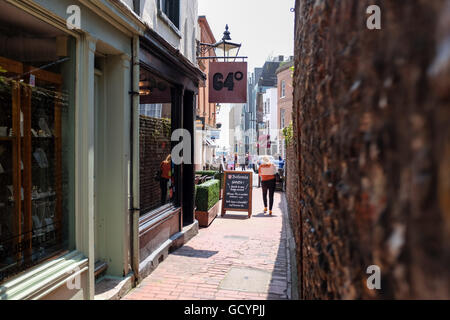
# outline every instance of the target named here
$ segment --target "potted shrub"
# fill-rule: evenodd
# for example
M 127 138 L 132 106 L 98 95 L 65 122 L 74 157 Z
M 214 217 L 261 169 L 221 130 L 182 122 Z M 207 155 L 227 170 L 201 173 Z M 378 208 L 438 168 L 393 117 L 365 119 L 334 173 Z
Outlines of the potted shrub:
M 222 199 L 222 195 L 223 181 L 224 173 L 222 172 L 211 170 L 207 170 L 203 171 L 197 171 L 196 174 L 202 176 L 211 176 L 220 181 L 220 189 L 219 198 Z

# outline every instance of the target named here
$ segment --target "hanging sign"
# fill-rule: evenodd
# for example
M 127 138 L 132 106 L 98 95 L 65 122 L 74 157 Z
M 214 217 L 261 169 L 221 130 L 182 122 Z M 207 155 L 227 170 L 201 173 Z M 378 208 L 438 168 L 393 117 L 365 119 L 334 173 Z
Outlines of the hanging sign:
M 209 103 L 247 103 L 247 62 L 210 62 L 208 79 L 209 83 Z

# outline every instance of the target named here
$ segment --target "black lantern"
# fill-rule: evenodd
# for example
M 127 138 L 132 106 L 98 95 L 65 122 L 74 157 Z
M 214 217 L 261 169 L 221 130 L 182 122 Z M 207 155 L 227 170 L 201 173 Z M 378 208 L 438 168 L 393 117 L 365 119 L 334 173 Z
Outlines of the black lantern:
M 199 59 L 212 59 L 223 58 L 225 62 L 230 59 L 234 59 L 239 58 L 245 59 L 248 57 L 238 57 L 239 52 L 241 47 L 241 44 L 231 42 L 230 31 L 227 23 L 223 35 L 222 40 L 214 44 L 200 43 L 200 54 L 209 51 L 210 49 L 214 49 L 217 55 L 213 57 L 196 57 Z

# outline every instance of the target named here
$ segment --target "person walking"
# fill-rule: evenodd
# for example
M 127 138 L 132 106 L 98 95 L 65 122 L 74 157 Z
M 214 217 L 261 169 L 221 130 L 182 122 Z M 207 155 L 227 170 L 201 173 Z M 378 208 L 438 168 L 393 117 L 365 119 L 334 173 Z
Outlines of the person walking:
M 279 169 L 284 169 L 285 162 L 281 156 L 280 154 L 279 159 Z
M 247 152 L 246 155 L 244 157 L 244 170 L 245 172 L 246 168 L 249 168 L 249 155 Z
M 171 177 L 171 172 L 172 166 L 171 155 L 169 154 L 165 160 L 161 162 L 160 167 L 160 171 L 161 173 L 160 178 L 161 200 L 161 205 L 165 205 L 167 200 L 168 182 L 170 181 Z
M 243 171 L 247 170 L 246 169 L 246 165 L 245 156 L 240 156 L 239 159 L 240 157 L 241 169 Z
M 272 212 L 274 200 L 274 194 L 276 186 L 276 169 L 274 165 L 266 155 L 262 160 L 262 163 L 259 167 L 259 176 L 261 180 L 262 189 L 263 195 L 264 207 L 264 213 L 267 213 L 268 206 L 267 205 L 267 193 L 269 193 L 269 214 L 272 215 Z

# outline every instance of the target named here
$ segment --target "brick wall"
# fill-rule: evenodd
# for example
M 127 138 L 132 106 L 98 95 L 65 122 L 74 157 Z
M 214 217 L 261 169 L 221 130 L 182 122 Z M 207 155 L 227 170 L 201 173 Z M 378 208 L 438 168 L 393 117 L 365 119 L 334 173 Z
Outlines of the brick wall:
M 154 181 L 154 176 L 159 169 L 161 163 L 168 155 L 171 151 L 170 132 L 170 121 L 165 119 L 160 119 L 143 116 L 141 114 L 140 119 L 140 206 L 142 215 L 160 206 L 161 195 L 160 186 L 158 181 Z
M 300 206 L 301 214 L 292 208 L 293 221 L 303 221 L 295 229 L 299 250 L 299 274 L 302 297 L 306 299 L 333 299 L 450 298 L 450 50 L 444 45 L 450 41 L 450 3 L 445 0 L 426 1 L 328 0 L 296 0 L 296 19 L 294 93 L 294 136 L 298 139 L 293 158 L 299 165 L 300 201 L 290 194 L 290 207 Z M 377 3 L 382 9 L 382 30 L 371 31 L 366 28 L 366 7 Z M 368 290 L 366 268 L 377 264 L 381 269 L 381 290 Z
M 296 141 L 291 142 L 293 143 L 286 144 L 286 195 L 288 206 L 290 221 L 292 230 L 294 230 L 294 235 L 296 244 L 296 254 L 298 262 L 301 255 L 301 233 L 297 231 L 300 230 L 300 216 L 299 195 L 300 191 L 299 186 L 299 160 L 296 151 Z M 300 263 L 297 263 L 297 273 L 301 275 Z M 299 281 L 297 290 L 300 292 L 301 281 Z

